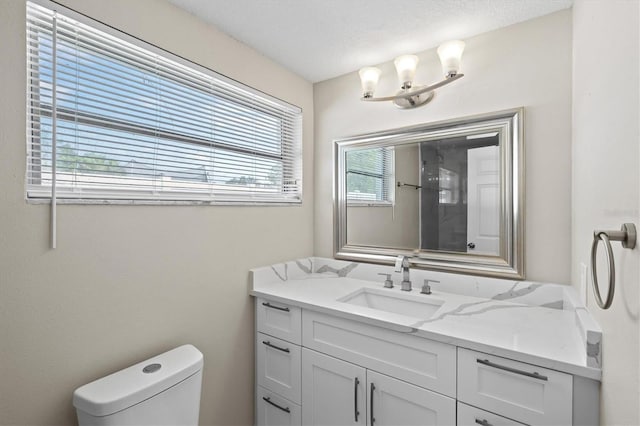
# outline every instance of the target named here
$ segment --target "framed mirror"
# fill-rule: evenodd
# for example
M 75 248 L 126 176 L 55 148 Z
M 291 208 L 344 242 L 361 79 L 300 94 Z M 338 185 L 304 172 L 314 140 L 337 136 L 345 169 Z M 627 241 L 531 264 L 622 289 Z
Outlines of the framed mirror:
M 398 255 L 410 256 L 412 266 L 442 271 L 520 279 L 524 279 L 524 171 L 523 108 L 349 137 L 334 141 L 335 202 L 334 211 L 334 254 L 337 259 L 393 264 Z

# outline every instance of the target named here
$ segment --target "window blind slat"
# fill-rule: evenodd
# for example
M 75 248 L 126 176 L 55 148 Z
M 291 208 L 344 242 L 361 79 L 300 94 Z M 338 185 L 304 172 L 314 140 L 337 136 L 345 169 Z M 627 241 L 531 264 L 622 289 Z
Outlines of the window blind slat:
M 100 90 L 101 93 L 132 97 L 139 96 L 149 95 L 140 84 L 132 85 L 127 85 L 120 76 L 112 78 L 108 76 L 92 73 L 89 67 L 85 69 L 83 65 L 83 75 L 81 88 L 90 93 L 91 89 Z M 157 102 L 166 107 L 173 106 L 177 107 L 184 106 L 200 106 L 204 108 L 213 108 L 213 105 L 202 105 L 203 100 L 202 96 L 194 97 L 193 93 L 184 91 L 180 92 L 166 87 L 166 83 L 162 82 L 163 86 L 162 97 L 162 102 Z M 77 76 L 73 74 L 74 70 L 68 67 L 69 71 L 65 71 L 65 67 L 61 65 L 59 80 L 67 83 L 65 87 L 77 83 Z M 273 126 L 276 116 L 260 115 L 256 121 Z M 240 114 L 246 116 L 251 115 L 256 116 L 255 111 L 239 110 L 236 105 L 232 110 L 234 114 Z M 219 109 L 224 111 L 230 108 L 225 108 L 224 103 L 215 106 Z M 194 102 L 185 101 L 185 97 Z M 179 101 L 179 103 L 171 103 L 171 101 Z M 87 83 L 94 83 L 94 85 L 86 84 Z M 113 96 L 108 99 L 114 99 Z M 141 102 L 146 99 L 140 99 Z M 114 84 L 106 84 L 110 82 Z M 130 89 L 126 91 L 123 89 Z
M 118 150 L 128 150 L 132 154 L 140 151 L 140 146 L 146 144 L 153 144 L 154 149 L 166 155 L 183 152 L 200 155 L 204 152 L 213 151 L 214 147 L 222 151 L 232 151 L 241 154 L 259 154 L 261 158 L 267 158 L 285 161 L 291 160 L 294 152 L 284 148 L 277 152 L 263 151 L 259 145 L 226 143 L 222 140 L 213 145 L 207 140 L 200 140 L 193 138 L 186 138 L 186 143 L 176 145 L 177 136 L 173 134 L 167 135 L 161 132 L 146 133 L 147 139 L 140 138 L 129 141 L 114 135 L 113 124 L 109 129 L 103 130 L 98 126 L 79 125 L 76 121 L 61 122 L 58 133 L 63 143 L 80 137 L 82 145 L 94 146 L 97 150 L 100 146 L 109 151 Z M 194 144 L 202 145 L 196 148 Z M 138 136 L 142 131 L 138 130 Z
M 74 99 L 77 107 L 101 107 L 107 112 L 119 113 L 121 115 L 136 117 L 143 114 L 149 119 L 158 117 L 162 118 L 171 117 L 173 126 L 184 125 L 185 128 L 201 128 L 205 131 L 210 133 L 214 131 L 210 113 L 208 117 L 201 114 L 192 114 L 193 118 L 197 118 L 201 120 L 188 120 L 186 115 L 178 113 L 179 109 L 174 109 L 172 113 L 165 111 L 144 110 L 143 108 L 135 108 L 135 103 L 127 107 L 123 107 L 106 102 L 107 101 L 117 100 L 114 92 L 102 92 L 98 100 L 94 94 L 87 95 L 76 90 Z M 232 115 L 223 108 L 214 113 L 214 106 L 208 109 L 218 118 L 215 123 L 219 133 L 223 128 L 232 129 L 248 130 L 260 135 L 264 139 L 278 139 L 282 137 L 276 130 L 287 130 L 291 127 L 287 123 L 277 124 L 274 119 L 267 122 L 263 120 L 255 120 L 251 122 L 242 119 L 241 114 Z M 70 90 L 74 88 L 69 84 L 60 84 L 59 88 Z M 173 105 L 163 105 L 163 109 L 173 108 Z M 182 110 L 186 110 L 185 106 L 177 105 Z M 113 97 L 108 95 L 114 93 Z
M 57 131 L 56 187 L 58 197 L 100 200 L 166 200 L 232 203 L 300 203 L 302 190 L 301 139 L 302 114 L 299 109 L 210 72 L 204 72 L 197 66 L 189 67 L 167 55 L 162 55 L 101 30 L 94 21 L 80 22 L 65 15 L 65 9 L 54 11 L 28 2 L 27 21 L 27 49 L 29 92 L 27 195 L 33 199 L 51 196 L 52 174 L 51 129 L 55 119 Z M 52 110 L 52 86 L 56 86 L 56 115 Z M 56 57 L 56 81 L 52 81 L 53 57 Z M 53 55 L 54 37 L 57 51 Z
M 109 58 L 121 62 L 133 65 L 138 69 L 142 71 L 147 71 L 152 74 L 189 85 L 205 92 L 209 90 L 217 92 L 218 95 L 228 94 L 230 99 L 238 103 L 245 103 L 249 105 L 256 102 L 262 104 L 262 108 L 267 109 L 273 108 L 274 111 L 278 112 L 282 110 L 281 106 L 268 99 L 256 97 L 253 97 L 239 86 L 233 86 L 221 81 L 216 85 L 211 85 L 209 78 L 203 78 L 202 73 L 190 72 L 185 72 L 184 67 L 178 69 L 179 65 L 168 62 L 157 62 L 153 56 L 139 56 L 123 55 L 122 51 L 114 50 L 109 50 L 107 46 L 98 42 L 88 44 L 79 39 L 69 38 L 68 40 L 75 43 L 78 48 L 86 48 L 88 52 L 93 53 L 97 60 L 98 57 Z M 120 71 L 126 72 L 126 68 L 119 67 Z

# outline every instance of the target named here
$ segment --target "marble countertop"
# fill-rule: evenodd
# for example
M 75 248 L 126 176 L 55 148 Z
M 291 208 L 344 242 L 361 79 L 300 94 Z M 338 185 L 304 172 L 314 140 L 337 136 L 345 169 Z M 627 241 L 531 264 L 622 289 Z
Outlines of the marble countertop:
M 455 292 L 444 291 L 446 283 L 435 287 L 431 295 L 420 294 L 418 281 L 414 279 L 414 290 L 410 293 L 401 291 L 399 285 L 392 289 L 383 288 L 382 283 L 367 278 L 373 273 L 348 273 L 356 267 L 345 265 L 326 266 L 330 262 L 341 262 L 330 260 L 320 267 L 317 258 L 310 258 L 309 263 L 298 261 L 289 264 L 288 268 L 283 264 L 253 270 L 253 282 L 252 295 L 308 309 L 399 331 L 414 334 L 430 339 L 597 380 L 601 379 L 601 369 L 588 360 L 591 354 L 599 365 L 600 336 L 598 327 L 585 310 L 565 302 L 562 307 L 550 307 L 553 303 L 532 303 L 530 299 L 520 298 L 524 294 L 533 291 L 531 283 L 519 290 L 513 285 L 508 291 L 489 297 L 477 294 L 463 294 L 459 286 L 450 285 Z M 374 289 L 377 293 L 420 300 L 427 299 L 442 304 L 430 318 L 426 319 L 382 311 L 341 301 L 363 288 Z M 598 354 L 593 354 L 594 344 L 585 341 L 588 335 L 591 340 L 595 332 Z M 564 290 L 559 286 L 559 290 L 548 288 L 547 293 Z

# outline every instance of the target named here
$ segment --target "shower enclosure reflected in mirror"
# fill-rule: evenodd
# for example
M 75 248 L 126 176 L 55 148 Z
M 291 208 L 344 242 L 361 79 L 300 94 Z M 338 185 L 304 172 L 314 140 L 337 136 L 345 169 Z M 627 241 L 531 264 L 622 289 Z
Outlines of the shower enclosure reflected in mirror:
M 336 203 L 335 254 L 336 258 L 385 263 L 391 263 L 398 254 L 412 256 L 413 265 L 431 269 L 524 279 L 523 251 L 523 169 L 522 109 L 518 109 L 463 119 L 392 130 L 336 140 Z

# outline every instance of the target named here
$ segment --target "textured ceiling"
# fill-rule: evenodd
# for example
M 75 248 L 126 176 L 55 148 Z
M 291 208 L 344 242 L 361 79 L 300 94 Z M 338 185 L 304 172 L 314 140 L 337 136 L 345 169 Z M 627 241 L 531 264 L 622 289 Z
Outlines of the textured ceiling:
M 168 0 L 186 10 L 308 80 L 317 82 L 353 71 L 363 66 L 385 62 L 401 54 L 418 52 L 432 48 L 447 40 L 462 39 L 571 7 L 573 0 Z

